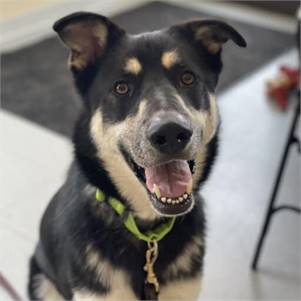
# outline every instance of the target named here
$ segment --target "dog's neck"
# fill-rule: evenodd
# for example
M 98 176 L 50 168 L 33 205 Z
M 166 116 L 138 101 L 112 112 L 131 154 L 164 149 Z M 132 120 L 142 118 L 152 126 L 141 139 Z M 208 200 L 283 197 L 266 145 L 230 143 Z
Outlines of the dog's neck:
M 105 221 L 109 224 L 112 224 L 117 222 L 122 223 L 124 217 L 122 216 L 116 220 L 115 218 L 110 219 L 109 216 L 116 216 L 116 209 L 109 204 L 108 199 L 112 196 L 108 195 L 104 195 L 104 200 L 100 202 L 97 198 L 97 190 L 99 190 L 99 187 L 94 186 L 91 184 L 87 184 L 84 188 L 83 192 L 89 201 L 91 206 L 93 207 L 93 214 L 97 217 L 95 218 L 100 218 Z M 159 226 L 167 222 L 168 222 L 169 218 L 161 216 L 158 216 L 158 218 L 150 220 L 148 219 L 143 219 L 136 215 L 135 212 L 128 207 L 126 207 L 126 211 L 125 215 L 127 216 L 128 212 L 132 214 L 138 227 L 142 232 L 146 232 Z M 119 198 L 118 201 L 124 204 Z

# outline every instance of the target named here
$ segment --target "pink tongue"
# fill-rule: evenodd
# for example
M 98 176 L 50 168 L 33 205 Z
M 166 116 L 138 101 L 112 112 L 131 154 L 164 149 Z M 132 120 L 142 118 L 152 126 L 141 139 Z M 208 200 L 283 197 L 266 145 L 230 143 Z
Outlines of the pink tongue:
M 161 193 L 161 197 L 167 197 L 174 198 L 178 197 L 186 192 L 187 183 L 188 184 L 192 177 L 190 169 L 187 161 L 183 160 L 177 160 L 159 166 L 151 167 L 145 169 L 146 183 L 147 187 L 150 192 L 153 192 L 153 185 L 156 184 L 159 188 Z

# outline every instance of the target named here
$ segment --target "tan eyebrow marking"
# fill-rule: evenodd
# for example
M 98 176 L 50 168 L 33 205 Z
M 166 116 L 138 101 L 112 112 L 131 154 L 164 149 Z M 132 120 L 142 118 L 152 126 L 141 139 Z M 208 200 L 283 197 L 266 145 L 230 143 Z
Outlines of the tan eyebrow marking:
M 172 51 L 167 51 L 162 54 L 161 61 L 162 65 L 167 69 L 169 69 L 178 62 L 180 61 L 179 55 L 178 54 L 176 50 L 170 50 Z
M 128 58 L 125 64 L 124 71 L 130 73 L 134 74 L 136 75 L 140 73 L 142 69 L 142 66 L 139 60 L 135 57 Z

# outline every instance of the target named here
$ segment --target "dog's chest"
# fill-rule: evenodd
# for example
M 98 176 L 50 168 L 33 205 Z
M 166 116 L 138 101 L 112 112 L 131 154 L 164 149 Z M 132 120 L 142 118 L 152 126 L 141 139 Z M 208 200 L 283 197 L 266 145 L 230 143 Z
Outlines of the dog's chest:
M 204 250 L 203 242 L 201 236 L 193 236 L 190 241 L 185 244 L 185 245 L 177 255 L 176 257 L 171 260 L 166 264 L 162 263 L 163 268 L 161 270 L 159 265 L 158 269 L 160 274 L 158 275 L 162 282 L 166 282 L 167 283 L 171 281 L 177 280 L 181 278 L 187 278 L 192 277 L 201 270 Z
M 145 264 L 145 256 L 144 252 L 135 254 L 125 250 L 118 260 L 127 261 L 127 263 L 121 262 L 115 262 L 116 258 L 114 259 L 103 256 L 100 250 L 90 245 L 87 249 L 86 256 L 86 268 L 93 273 L 95 278 L 105 289 L 106 300 L 126 300 L 141 299 L 143 291 L 146 274 L 143 268 Z M 179 279 L 194 279 L 199 276 L 201 267 L 202 249 L 202 241 L 200 237 L 193 237 L 182 249 L 173 260 L 168 260 L 168 253 L 172 254 L 171 250 L 161 250 L 162 254 L 160 254 L 160 247 L 157 261 L 153 267 L 160 284 L 161 291 L 166 292 L 171 283 L 179 283 Z M 99 294 L 102 295 L 100 291 L 97 293 L 89 290 L 81 289 L 75 295 L 80 296 L 81 300 L 87 294 L 95 297 Z M 113 253 L 121 250 L 112 250 Z M 182 286 L 184 281 L 180 281 Z

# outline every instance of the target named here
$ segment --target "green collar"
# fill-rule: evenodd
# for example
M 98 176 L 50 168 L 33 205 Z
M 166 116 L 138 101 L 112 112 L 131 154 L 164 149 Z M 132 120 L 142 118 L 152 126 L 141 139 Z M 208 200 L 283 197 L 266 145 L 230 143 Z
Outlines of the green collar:
M 147 242 L 151 242 L 155 241 L 157 242 L 164 238 L 172 229 L 176 219 L 176 217 L 169 218 L 167 222 L 163 224 L 152 230 L 145 232 L 147 233 L 142 233 L 138 228 L 132 213 L 128 213 L 126 217 L 123 222 L 125 226 L 135 237 L 139 239 Z M 118 200 L 116 198 L 110 197 L 107 198 L 104 193 L 104 192 L 97 188 L 96 193 L 96 200 L 101 201 L 107 201 L 117 214 L 121 216 L 125 213 L 125 206 Z

